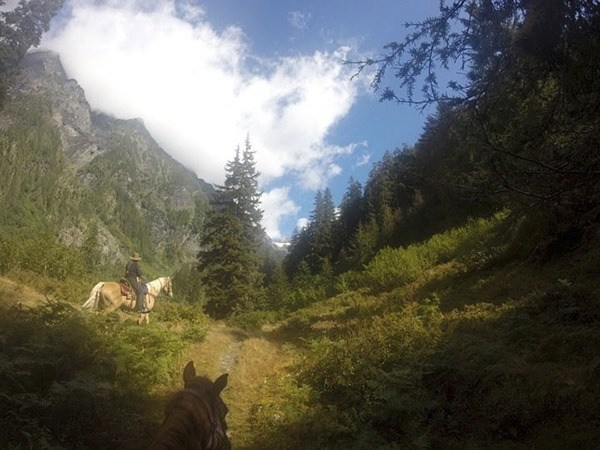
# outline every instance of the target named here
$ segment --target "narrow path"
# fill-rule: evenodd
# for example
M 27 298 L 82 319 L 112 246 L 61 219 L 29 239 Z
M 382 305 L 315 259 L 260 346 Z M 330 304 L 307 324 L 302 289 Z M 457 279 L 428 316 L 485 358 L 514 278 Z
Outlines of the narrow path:
M 241 347 L 244 340 L 249 337 L 242 331 L 229 328 L 224 322 L 214 322 L 207 332 L 206 336 L 202 342 L 191 346 L 186 353 L 182 364 L 185 364 L 190 359 L 194 361 L 197 372 L 208 376 L 209 378 L 214 379 L 222 374 L 231 372 L 238 360 Z
M 184 358 L 183 365 L 192 358 L 198 372 L 206 375 L 213 379 L 225 372 L 229 374 L 228 385 L 223 394 L 223 398 L 229 408 L 228 422 L 230 435 L 234 448 L 246 448 L 253 432 L 251 420 L 252 409 L 269 391 L 270 382 L 274 379 L 285 377 L 289 375 L 287 368 L 291 359 L 290 355 L 277 343 L 260 336 L 250 336 L 242 331 L 230 328 L 224 322 L 215 322 L 208 331 L 204 341 L 189 348 Z

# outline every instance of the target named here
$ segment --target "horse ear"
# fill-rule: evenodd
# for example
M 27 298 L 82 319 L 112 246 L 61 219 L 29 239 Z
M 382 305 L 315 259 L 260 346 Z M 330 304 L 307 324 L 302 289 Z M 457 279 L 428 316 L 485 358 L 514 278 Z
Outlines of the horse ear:
M 194 366 L 193 361 L 189 361 L 185 367 L 183 373 L 183 377 L 185 385 L 186 385 L 190 382 L 195 378 L 196 378 L 196 371 Z
M 217 378 L 213 384 L 213 390 L 215 394 L 216 395 L 220 395 L 220 394 L 225 387 L 226 387 L 228 379 L 228 374 L 226 373 Z

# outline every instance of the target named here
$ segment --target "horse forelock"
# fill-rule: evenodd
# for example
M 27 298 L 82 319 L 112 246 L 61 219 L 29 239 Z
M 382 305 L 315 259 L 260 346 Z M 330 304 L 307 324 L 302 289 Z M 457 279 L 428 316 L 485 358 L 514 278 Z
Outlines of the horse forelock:
M 220 421 L 224 431 L 227 430 L 227 425 L 225 417 L 228 412 L 228 408 L 220 397 L 220 393 L 214 391 L 214 385 L 211 380 L 204 376 L 197 376 L 185 385 L 186 390 L 194 391 L 208 403 L 207 405 Z
M 183 398 L 180 394 L 171 400 L 166 409 L 166 416 L 153 443 L 150 447 L 152 449 L 174 449 L 178 448 L 187 449 L 203 449 L 203 440 L 202 431 L 198 426 L 201 420 L 191 399 Z
M 151 448 L 173 448 L 207 449 L 230 448 L 229 441 L 225 434 L 227 427 L 225 420 L 226 407 L 219 396 L 215 396 L 211 389 L 212 383 L 206 377 L 196 377 L 192 382 L 186 385 L 186 389 L 175 394 L 168 403 L 166 409 L 166 417 Z M 225 407 L 225 411 L 219 411 L 221 405 Z

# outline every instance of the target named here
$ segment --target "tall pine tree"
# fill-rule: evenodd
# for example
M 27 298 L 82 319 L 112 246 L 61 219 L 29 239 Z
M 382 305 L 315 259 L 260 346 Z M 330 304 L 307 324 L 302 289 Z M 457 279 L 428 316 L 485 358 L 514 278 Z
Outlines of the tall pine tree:
M 263 275 L 260 270 L 261 265 L 259 250 L 264 234 L 260 223 L 262 212 L 259 207 L 258 176 L 249 138 L 247 138 L 245 149 L 241 155 L 238 147 L 233 160 L 226 164 L 226 177 L 224 186 L 218 188 L 213 203 L 213 209 L 209 212 L 202 241 L 202 247 L 198 255 L 198 266 L 201 278 L 206 288 L 207 296 L 206 311 L 212 316 L 218 318 L 227 317 L 236 311 L 252 309 L 260 302 Z
M 315 208 L 312 215 L 309 227 L 310 243 L 310 251 L 307 259 L 312 272 L 316 273 L 321 271 L 324 265 L 330 263 L 333 254 L 334 240 L 335 207 L 332 198 L 331 190 L 327 187 L 323 192 L 319 191 L 316 196 L 315 201 Z

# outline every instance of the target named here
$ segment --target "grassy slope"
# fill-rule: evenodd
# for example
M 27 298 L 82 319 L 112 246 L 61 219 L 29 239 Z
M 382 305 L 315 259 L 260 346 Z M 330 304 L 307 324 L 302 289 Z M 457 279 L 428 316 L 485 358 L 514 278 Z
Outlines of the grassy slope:
M 594 447 L 600 437 L 600 410 L 595 399 L 600 398 L 600 281 L 598 265 L 600 250 L 598 242 L 588 242 L 573 252 L 557 255 L 543 263 L 507 256 L 506 247 L 485 264 L 465 264 L 454 260 L 431 267 L 413 281 L 390 291 L 370 295 L 364 291 L 351 291 L 292 314 L 271 336 L 281 344 L 287 343 L 303 355 L 302 363 L 290 368 L 292 379 L 283 384 L 273 383 L 262 399 L 255 399 L 257 414 L 252 418 L 256 428 L 262 430 L 253 448 L 268 447 L 305 448 L 307 435 L 315 448 L 382 447 L 519 447 L 523 448 Z M 281 414 L 281 405 L 289 405 Z
M 388 290 L 354 289 L 288 315 L 285 320 L 255 332 L 244 333 L 202 317 L 188 307 L 168 302 L 159 304 L 150 327 L 136 327 L 131 319 L 80 317 L 78 313 L 51 306 L 29 314 L 3 314 L 5 334 L 0 355 L 0 369 L 6 374 L 21 374 L 4 382 L 2 412 L 18 411 L 19 429 L 31 435 L 13 433 L 5 443 L 78 442 L 82 445 L 121 441 L 121 448 L 142 448 L 158 427 L 167 395 L 181 386 L 181 367 L 192 358 L 200 370 L 214 377 L 227 370 L 231 379 L 224 395 L 230 409 L 229 423 L 235 449 L 281 448 L 508 447 L 593 447 L 600 437 L 599 385 L 600 371 L 600 282 L 599 271 L 600 245 L 594 240 L 574 250 L 541 263 L 516 256 L 505 246 L 475 263 L 460 256 L 426 268 L 412 281 Z M 77 284 L 58 289 L 45 279 L 33 283 L 43 296 L 7 281 L 0 284 L 2 301 L 39 301 L 47 295 L 60 298 L 81 297 Z M 68 413 L 69 419 L 54 430 L 53 416 Z M 39 373 L 52 374 L 50 386 L 35 378 Z M 89 427 L 90 419 L 97 424 L 82 437 L 76 430 Z M 22 286 L 26 278 L 22 273 L 17 278 Z M 52 343 L 59 343 L 60 350 L 52 350 Z

